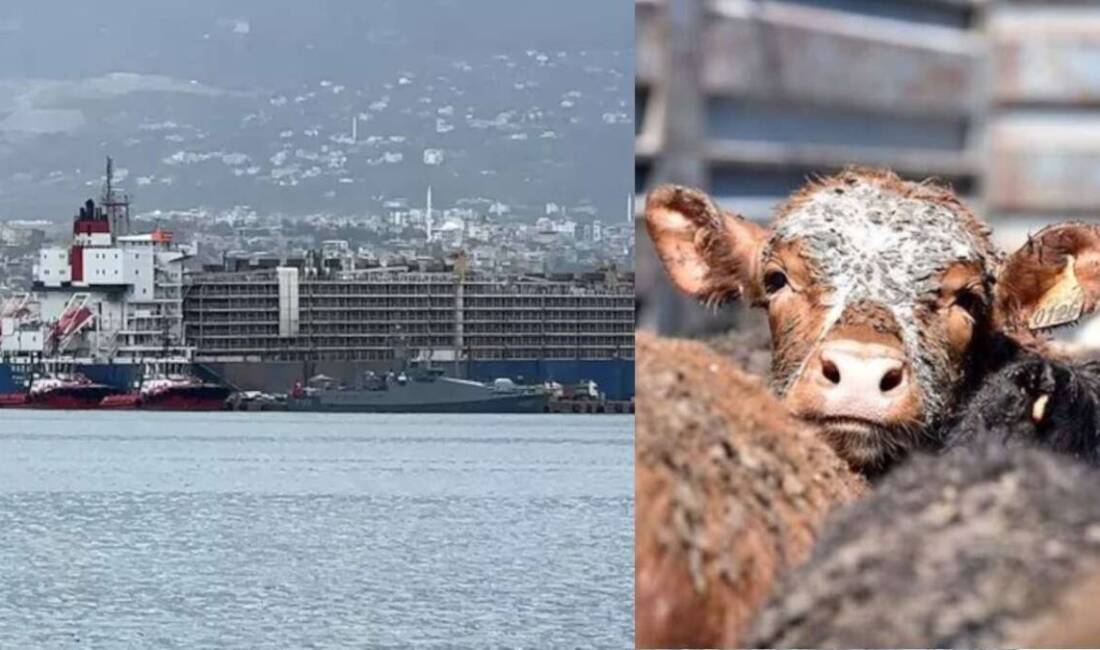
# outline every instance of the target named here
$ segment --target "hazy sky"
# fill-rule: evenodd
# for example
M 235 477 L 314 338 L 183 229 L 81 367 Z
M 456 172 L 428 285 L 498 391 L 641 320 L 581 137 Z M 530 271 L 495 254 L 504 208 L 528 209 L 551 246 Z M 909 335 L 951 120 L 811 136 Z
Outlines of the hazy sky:
M 381 60 L 380 54 L 419 58 L 458 57 L 516 49 L 631 49 L 633 45 L 633 4 L 622 0 L 258 0 L 4 0 L 0 9 L 0 77 L 78 78 L 121 69 L 189 77 L 205 77 L 214 82 L 251 85 L 302 74 L 361 67 L 370 72 L 397 62 Z M 218 27 L 232 33 L 238 18 L 248 22 L 248 46 L 240 46 Z
M 108 152 L 133 176 L 152 179 L 137 188 L 144 199 L 138 209 L 245 203 L 295 212 L 325 209 L 348 210 L 376 196 L 415 196 L 434 177 L 440 202 L 490 194 L 510 203 L 589 202 L 605 210 L 617 209 L 632 188 L 632 126 L 620 113 L 633 117 L 633 3 L 622 0 L 309 0 L 96 0 L 5 0 L 0 7 L 0 217 L 25 217 L 77 204 Z M 334 141 L 359 113 L 365 116 L 361 135 L 405 139 L 354 151 Z M 445 165 L 426 169 L 421 154 L 428 148 L 445 151 Z M 340 168 L 329 165 L 333 148 L 349 158 Z M 165 123 L 179 128 L 153 132 L 148 127 Z M 385 109 L 369 108 L 384 99 Z

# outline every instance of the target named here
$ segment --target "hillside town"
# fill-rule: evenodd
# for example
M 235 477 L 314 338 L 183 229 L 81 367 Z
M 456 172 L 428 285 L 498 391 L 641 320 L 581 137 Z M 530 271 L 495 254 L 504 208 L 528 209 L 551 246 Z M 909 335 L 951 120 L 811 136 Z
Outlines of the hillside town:
M 634 230 L 630 200 L 625 201 L 623 214 L 615 219 L 600 218 L 588 205 L 574 208 L 551 203 L 545 205 L 540 215 L 512 214 L 504 204 L 486 201 L 481 204 L 470 201 L 444 209 L 430 208 L 430 190 L 418 208 L 395 203 L 385 212 L 351 216 L 323 213 L 292 217 L 275 214 L 261 214 L 246 206 L 224 211 L 197 209 L 181 211 L 149 211 L 135 214 L 131 226 L 134 232 L 149 232 L 159 227 L 174 232 L 177 240 L 197 244 L 197 264 L 208 267 L 261 268 L 283 260 L 320 253 L 327 268 L 344 271 L 373 267 L 414 265 L 417 260 L 442 260 L 462 251 L 471 269 L 502 274 L 547 273 L 572 273 L 604 268 L 633 270 Z M 67 240 L 66 221 L 0 221 L 0 293 L 28 289 L 39 248 L 45 243 Z

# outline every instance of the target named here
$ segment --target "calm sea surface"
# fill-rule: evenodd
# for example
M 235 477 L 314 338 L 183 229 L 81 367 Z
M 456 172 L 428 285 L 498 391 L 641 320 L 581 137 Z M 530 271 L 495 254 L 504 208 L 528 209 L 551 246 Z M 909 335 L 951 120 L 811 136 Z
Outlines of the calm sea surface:
M 355 647 L 425 644 L 454 646 L 627 647 L 633 646 L 633 416 L 354 415 L 273 413 L 180 414 L 6 411 L 0 413 L 0 647 Z

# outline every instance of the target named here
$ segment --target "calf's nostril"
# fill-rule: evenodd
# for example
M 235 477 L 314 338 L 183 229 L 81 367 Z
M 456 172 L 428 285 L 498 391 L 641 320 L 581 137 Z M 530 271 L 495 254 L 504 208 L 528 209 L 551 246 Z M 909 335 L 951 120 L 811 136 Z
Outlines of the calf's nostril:
M 835 363 L 827 359 L 822 359 L 822 373 L 832 384 L 839 384 L 841 379 L 839 370 Z
M 897 387 L 902 381 L 904 375 L 901 366 L 890 370 L 884 374 L 880 382 L 880 390 L 883 392 L 888 392 Z

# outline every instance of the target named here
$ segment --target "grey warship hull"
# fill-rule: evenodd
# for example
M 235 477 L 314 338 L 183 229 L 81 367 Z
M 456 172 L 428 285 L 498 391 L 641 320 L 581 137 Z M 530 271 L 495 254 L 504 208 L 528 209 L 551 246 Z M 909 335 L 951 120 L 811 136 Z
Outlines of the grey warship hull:
M 481 383 L 441 377 L 428 381 L 384 382 L 370 388 L 347 388 L 327 389 L 290 397 L 287 409 L 294 411 L 387 413 L 543 413 L 549 411 L 549 394 L 533 390 L 498 391 Z
M 388 413 L 543 413 L 549 411 L 549 399 L 545 396 L 512 396 L 476 401 L 443 403 L 382 403 L 350 399 L 346 400 L 333 400 L 313 396 L 288 400 L 289 411 Z

